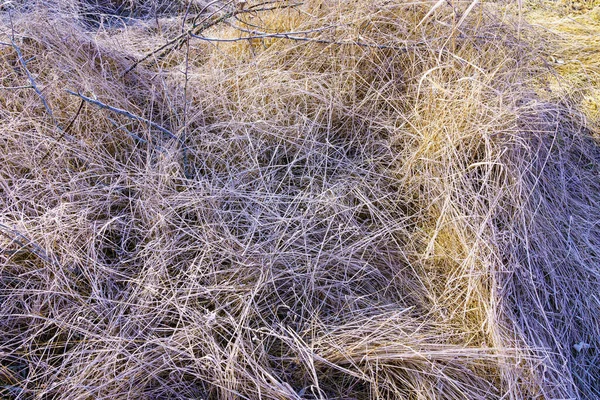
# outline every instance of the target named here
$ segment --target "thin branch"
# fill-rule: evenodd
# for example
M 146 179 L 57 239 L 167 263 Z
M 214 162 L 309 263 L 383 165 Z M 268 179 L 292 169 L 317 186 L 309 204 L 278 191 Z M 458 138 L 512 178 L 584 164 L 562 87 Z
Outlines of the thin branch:
M 65 129 L 64 129 L 62 134 L 49 150 L 46 153 L 42 158 L 40 162 L 43 162 L 50 154 L 55 148 L 59 141 L 67 135 L 72 127 L 75 121 L 78 117 L 79 116 L 84 104 L 85 103 L 83 99 L 82 99 L 78 108 L 78 109 L 73 117 Z
M 182 29 L 181 27 L 182 33 L 185 31 L 185 24 L 189 16 L 190 11 L 192 3 L 191 0 L 187 0 L 186 8 L 184 14 L 182 18 Z
M 315 38 L 304 36 L 297 36 L 297 34 L 306 34 L 309 32 L 269 33 L 236 28 L 239 30 L 253 34 L 250 36 L 226 39 L 224 38 L 216 38 L 203 36 L 194 34 L 190 34 L 191 37 L 210 42 L 235 42 L 247 40 L 271 38 L 276 38 L 296 41 L 309 42 L 333 45 L 348 46 L 356 46 L 370 48 L 395 50 L 405 52 L 424 45 L 428 43 L 423 42 L 419 42 L 404 46 L 373 44 L 356 41 L 339 41 Z
M 130 119 L 145 123 L 155 128 L 168 136 L 173 139 L 179 140 L 177 136 L 167 129 L 160 125 L 152 121 L 142 117 L 134 114 L 126 110 L 111 106 L 102 102 L 72 91 L 66 90 L 67 93 L 71 95 L 76 96 L 87 102 L 96 106 L 103 109 L 106 109 L 115 113 L 125 116 Z
M 183 94 L 184 99 L 183 112 L 183 124 L 182 131 L 179 137 L 180 142 L 183 146 L 183 164 L 184 174 L 186 178 L 190 179 L 189 168 L 188 150 L 185 144 L 187 139 L 188 119 L 188 96 L 189 74 L 189 68 L 190 38 L 188 37 L 186 41 L 185 69 L 185 82 Z
M 232 24 L 228 23 L 228 25 L 237 30 L 241 32 L 256 35 L 276 35 L 283 34 L 295 36 L 300 35 L 305 35 L 319 33 L 321 32 L 335 30 L 339 28 L 339 26 L 335 25 L 326 26 L 307 30 L 297 31 L 280 32 L 274 31 L 269 32 L 264 29 L 262 30 L 254 30 L 245 28 Z
M 31 86 L 34 90 L 42 102 L 48 114 L 52 119 L 55 125 L 57 125 L 54 119 L 53 113 L 47 102 L 45 97 L 42 92 L 37 85 L 35 80 L 33 76 L 29 70 L 27 66 L 27 61 L 23 57 L 22 52 L 19 46 L 15 42 L 13 37 L 11 37 L 12 48 L 16 51 L 18 59 L 22 67 L 26 74 Z
M 37 85 L 36 81 L 32 74 L 29 70 L 27 65 L 30 60 L 25 60 L 20 47 L 15 43 L 15 30 L 12 24 L 12 16 L 11 18 L 11 30 L 12 30 L 10 38 L 11 42 L 11 47 L 15 50 L 18 59 L 31 85 L 26 86 L 14 87 L 14 89 L 24 89 L 26 88 L 33 89 L 41 101 L 47 113 L 50 117 L 55 128 L 62 133 L 59 139 L 66 138 L 70 140 L 75 139 L 69 135 L 67 131 L 62 129 L 54 116 L 53 112 L 41 90 Z M 43 157 L 45 159 L 47 155 Z
M 211 7 L 217 3 L 218 3 L 222 0 L 215 0 L 211 2 L 206 4 L 201 10 L 192 20 L 192 26 L 194 27 L 199 25 L 198 21 L 200 17 L 205 16 L 205 18 L 199 24 L 203 23 L 218 12 L 224 9 L 227 5 L 227 3 L 223 3 L 219 8 L 218 10 L 212 12 L 212 13 L 206 17 L 204 13 Z M 185 30 L 185 26 L 184 25 L 182 28 L 182 34 Z
M 8 86 L 0 87 L 1 90 L 11 90 L 26 89 L 30 89 L 35 88 L 31 85 L 25 85 L 23 86 Z
M 130 131 L 121 124 L 117 123 L 116 121 L 109 117 L 107 117 L 107 120 L 112 123 L 115 128 L 123 131 L 129 136 L 136 141 L 137 141 L 143 144 L 147 144 L 149 142 Z M 158 145 L 155 147 L 162 151 L 163 149 L 159 146 Z
M 178 48 L 185 43 L 186 37 L 196 37 L 193 35 L 199 35 L 208 29 L 221 23 L 230 18 L 241 14 L 268 11 L 296 7 L 300 6 L 303 3 L 296 3 L 294 4 L 284 5 L 257 9 L 253 7 L 246 9 L 239 9 L 228 12 L 217 18 L 211 21 L 204 22 L 199 25 L 193 25 L 192 28 L 174 38 L 146 55 L 132 64 L 122 75 L 123 77 L 136 68 L 139 64 L 156 55 L 160 58 L 164 57 L 175 48 Z

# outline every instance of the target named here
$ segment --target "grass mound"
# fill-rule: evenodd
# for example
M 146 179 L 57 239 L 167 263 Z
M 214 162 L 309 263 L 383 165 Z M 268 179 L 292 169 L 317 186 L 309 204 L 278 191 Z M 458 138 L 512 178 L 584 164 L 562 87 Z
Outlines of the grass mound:
M 162 2 L 111 2 L 98 12 L 122 17 L 122 9 L 131 10 L 120 25 L 101 18 L 89 23 L 92 2 L 57 2 L 60 13 L 43 3 L 27 7 L 7 6 L 1 17 L 0 160 L 0 394 L 8 398 L 82 398 L 448 399 L 595 398 L 599 396 L 600 266 L 600 146 L 575 101 L 540 97 L 539 90 L 549 72 L 537 31 L 491 5 L 380 0 L 180 4 L 159 12 Z

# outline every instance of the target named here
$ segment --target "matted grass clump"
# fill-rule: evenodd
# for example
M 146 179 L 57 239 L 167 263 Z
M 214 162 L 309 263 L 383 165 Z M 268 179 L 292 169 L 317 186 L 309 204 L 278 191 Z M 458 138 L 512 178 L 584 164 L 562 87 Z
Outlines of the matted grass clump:
M 2 5 L 0 37 L 0 398 L 213 399 L 590 399 L 600 397 L 600 229 L 600 146 L 574 101 L 538 96 L 549 72 L 544 58 L 550 43 L 522 21 L 498 12 L 496 5 L 464 2 L 339 1 L 205 3 L 54 1 Z

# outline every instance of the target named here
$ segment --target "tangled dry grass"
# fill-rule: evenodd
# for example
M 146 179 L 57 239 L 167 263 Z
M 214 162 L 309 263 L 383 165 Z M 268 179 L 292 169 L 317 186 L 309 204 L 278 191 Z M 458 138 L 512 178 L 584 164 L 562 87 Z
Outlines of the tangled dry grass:
M 585 114 L 590 124 L 595 125 L 597 130 L 600 125 L 600 52 L 596 49 L 600 49 L 600 1 L 596 0 L 588 1 L 566 1 L 562 4 L 551 2 L 541 2 L 534 7 L 528 8 L 525 17 L 540 29 L 551 33 L 556 44 L 548 60 L 553 63 L 558 74 L 550 82 L 551 92 L 561 97 L 569 97 Z
M 599 140 L 574 102 L 566 98 L 551 101 L 538 94 L 549 71 L 545 56 L 552 41 L 494 4 L 366 0 L 247 3 L 135 2 L 57 0 L 53 2 L 3 4 L 0 43 L 0 397 L 22 399 L 193 399 L 592 399 L 600 397 L 600 172 Z

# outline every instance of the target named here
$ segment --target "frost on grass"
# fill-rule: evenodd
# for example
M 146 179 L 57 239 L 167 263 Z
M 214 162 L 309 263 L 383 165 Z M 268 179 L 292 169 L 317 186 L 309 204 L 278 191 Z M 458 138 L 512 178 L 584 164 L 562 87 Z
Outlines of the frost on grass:
M 598 398 L 599 294 L 600 147 L 576 104 L 568 99 L 551 100 L 535 95 L 549 68 L 539 60 L 545 51 L 534 29 L 514 21 L 487 5 L 369 1 L 344 4 L 310 0 L 303 3 L 216 3 L 210 6 L 182 3 L 165 11 L 159 2 L 110 2 L 101 11 L 124 21 L 121 25 L 87 21 L 89 10 L 76 1 L 13 8 L 2 15 L 0 114 L 0 394 L 8 398 L 140 398 L 391 399 Z

